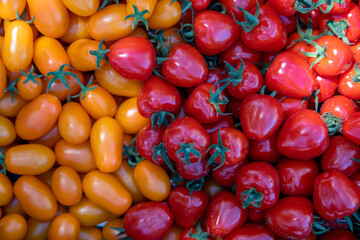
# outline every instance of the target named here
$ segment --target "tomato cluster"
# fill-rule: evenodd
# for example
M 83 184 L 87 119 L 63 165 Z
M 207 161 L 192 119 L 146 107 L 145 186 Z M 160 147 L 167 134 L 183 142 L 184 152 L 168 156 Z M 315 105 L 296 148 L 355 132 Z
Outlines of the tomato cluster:
M 78 239 L 83 240 L 121 239 L 144 240 L 265 240 L 286 239 L 309 240 L 360 240 L 360 3 L 349 0 L 125 0 L 0 0 L 0 240 Z

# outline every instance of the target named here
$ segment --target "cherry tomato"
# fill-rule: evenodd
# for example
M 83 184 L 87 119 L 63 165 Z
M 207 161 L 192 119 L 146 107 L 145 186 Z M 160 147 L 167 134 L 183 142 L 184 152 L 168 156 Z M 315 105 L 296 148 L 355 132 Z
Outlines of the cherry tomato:
M 98 9 L 100 4 L 100 0 L 89 0 L 91 1 L 85 0 L 62 0 L 62 1 L 67 8 L 72 12 L 79 16 L 90 16 L 96 13 Z
M 229 240 L 244 239 L 265 240 L 274 240 L 276 239 L 274 234 L 265 226 L 261 224 L 246 224 L 244 225 L 238 229 L 232 232 L 223 239 L 225 240 Z
M 226 166 L 224 165 L 216 169 L 213 169 L 212 173 L 211 171 L 211 175 L 215 181 L 223 186 L 228 187 L 233 187 L 235 182 L 237 173 L 241 167 L 245 166 L 249 161 L 246 157 L 242 162 L 237 163 L 236 165 L 230 166 Z
M 26 82 L 27 79 L 29 79 L 25 76 L 21 76 L 18 81 L 17 84 L 17 89 L 20 96 L 21 97 L 26 100 L 30 101 L 34 99 L 40 95 L 43 91 L 43 82 L 41 78 L 42 77 L 35 78 L 35 82 L 36 80 L 38 83 L 31 81 Z
M 118 219 L 113 219 L 108 221 L 104 226 L 102 230 L 103 239 L 104 238 L 108 240 L 118 240 L 118 234 L 122 233 L 116 228 L 123 228 L 124 226 L 124 219 L 120 218 L 116 218 Z
M 249 152 L 249 156 L 252 161 L 262 161 L 267 162 L 271 164 L 275 164 L 276 163 L 282 158 L 282 154 L 278 151 L 277 146 L 277 139 L 279 131 L 277 131 L 277 132 L 269 137 L 269 138 L 262 141 L 255 141 L 251 140 L 250 143 Z
M 360 120 L 359 122 L 360 116 L 360 112 L 356 112 L 354 113 L 353 113 L 344 118 L 342 124 L 342 130 L 341 130 L 344 137 L 353 142 L 359 145 L 360 143 L 360 138 L 358 133 L 359 129 L 358 125 L 360 124 Z
M 241 40 L 242 39 L 239 39 L 219 55 L 220 58 L 222 63 L 227 62 L 232 65 L 234 65 L 240 62 L 240 58 L 245 61 L 253 63 L 260 63 L 261 59 L 261 53 L 246 46 Z
M 10 203 L 13 199 L 13 191 L 12 184 L 8 177 L 2 173 L 0 173 L 0 206 L 4 206 Z
M 346 117 L 346 116 L 355 112 L 359 109 L 358 108 L 354 101 L 345 96 L 340 95 L 336 95 L 336 96 L 330 98 L 325 101 L 322 106 L 320 110 L 320 114 L 324 114 L 326 112 L 332 113 L 335 116 L 342 118 Z
M 66 43 L 71 43 L 81 39 L 91 39 L 91 37 L 89 33 L 87 25 L 88 17 L 82 17 L 71 12 L 69 12 L 69 27 L 65 33 L 61 38 L 60 36 L 60 40 Z M 87 3 L 90 1 L 86 1 Z
M 52 149 L 54 149 L 55 146 L 57 142 L 61 140 L 61 136 L 58 130 L 58 126 L 56 123 L 54 126 L 47 134 L 40 138 L 33 140 L 29 141 L 29 143 L 36 144 L 41 144 L 46 146 Z
M 210 172 L 211 168 L 211 166 L 207 164 L 208 160 L 208 157 L 205 158 L 197 162 L 192 162 L 194 163 L 187 164 L 183 162 L 176 162 L 176 172 L 179 173 L 180 177 L 186 180 L 191 181 L 200 179 L 206 176 Z
M 180 227 L 175 224 L 173 224 L 163 239 L 164 240 L 179 240 L 180 238 L 181 233 L 183 230 L 184 229 Z
M 330 230 L 323 234 L 319 239 L 320 240 L 357 240 L 357 238 L 350 230 L 344 229 L 330 229 Z
M 252 10 L 257 5 L 257 1 L 260 5 L 263 5 L 264 4 L 264 0 L 257 0 L 259 1 L 253 0 L 222 0 L 220 1 L 226 8 L 227 12 L 231 17 L 233 13 L 235 18 L 236 19 L 240 21 L 244 20 L 244 13 L 238 8 L 242 8 L 248 11 Z
M 24 217 L 18 214 L 9 214 L 0 219 L 0 235 L 2 239 L 11 240 L 17 240 L 24 239 L 25 236 L 27 231 L 27 223 Z
M 73 214 L 69 213 L 63 213 L 53 219 L 49 226 L 48 235 L 48 239 L 51 240 L 61 239 L 76 240 L 78 239 L 80 232 L 80 225 L 79 221 Z
M 1 0 L 0 3 L 0 18 L 7 20 L 14 20 L 16 17 L 16 12 L 18 11 L 19 14 L 23 12 L 25 8 L 26 4 L 26 0 Z
M 13 100 L 10 93 L 8 90 L 0 99 L 0 115 L 4 116 L 5 117 L 16 117 L 21 109 L 29 102 L 22 98 L 16 93 L 14 93 L 14 97 Z M 0 62 L 0 80 L 1 78 L 1 60 Z M 6 73 L 5 75 L 5 79 L 6 77 Z M 2 93 L 1 91 L 0 96 Z
M 103 237 L 102 233 L 100 229 L 95 227 L 89 228 L 91 227 L 83 227 L 85 228 L 80 228 L 79 240 L 102 240 L 103 238 Z
M 9 145 L 14 142 L 16 138 L 16 134 L 15 127 L 12 121 L 5 117 L 0 115 L 0 146 L 5 146 Z
M 3 97 L 5 93 L 4 91 L 7 85 L 7 79 L 6 68 L 3 61 L 2 60 L 1 58 L 0 60 L 0 98 L 4 98 Z M 8 91 L 8 95 L 10 94 Z
M 146 10 L 150 11 L 148 12 L 150 13 L 146 13 L 143 15 L 145 19 L 149 19 L 149 17 L 153 14 L 156 3 L 157 5 L 157 0 L 147 0 L 143 1 L 139 0 L 130 0 L 126 2 L 127 4 L 127 10 L 128 14 L 134 14 L 135 10 L 134 12 L 134 4 L 140 12 Z
M 48 230 L 50 223 L 50 221 L 43 222 L 41 221 L 36 220 L 32 218 L 29 218 L 27 221 L 27 226 L 28 226 L 26 235 L 25 240 L 47 240 L 48 238 Z
M 178 23 L 181 17 L 181 6 L 179 2 L 177 1 L 173 2 L 170 0 L 160 0 L 162 1 L 157 1 L 157 2 L 154 8 L 153 12 L 148 20 L 148 24 L 151 29 L 164 29 L 169 28 L 173 26 L 177 23 Z

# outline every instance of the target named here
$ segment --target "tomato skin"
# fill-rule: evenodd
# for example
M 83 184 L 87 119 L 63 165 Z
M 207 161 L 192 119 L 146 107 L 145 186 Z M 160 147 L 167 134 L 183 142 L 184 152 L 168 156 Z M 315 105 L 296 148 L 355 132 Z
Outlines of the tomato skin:
M 4 216 L 9 214 L 14 213 L 18 214 L 24 217 L 27 217 L 27 215 L 20 205 L 20 204 L 16 196 L 14 196 L 11 202 L 3 207 L 3 214 Z
M 7 69 L 13 72 L 19 72 L 19 70 L 24 70 L 32 62 L 33 54 L 33 33 L 31 28 L 29 24 L 23 21 L 16 20 L 7 27 L 5 36 L 2 48 L 2 58 Z
M 69 24 L 69 14 L 67 9 L 63 3 L 59 0 L 51 0 L 44 2 L 40 0 L 27 0 L 28 5 L 30 10 L 30 15 L 35 17 L 34 20 L 34 24 L 39 31 L 44 35 L 50 37 L 57 38 L 61 37 L 65 33 L 68 28 Z
M 266 224 L 269 229 L 277 235 L 281 237 L 292 238 L 305 238 L 311 234 L 312 227 L 313 221 L 313 213 L 314 209 L 313 205 L 311 201 L 304 197 L 286 197 L 279 200 L 275 206 L 265 211 Z
M 180 238 L 181 233 L 183 230 L 184 229 L 180 227 L 175 224 L 173 224 L 163 239 L 164 240 L 179 240 Z
M 243 167 L 238 171 L 235 184 L 237 185 L 235 191 L 236 195 L 236 199 L 241 203 L 241 193 L 246 190 L 253 188 L 259 192 L 263 194 L 264 198 L 263 198 L 261 206 L 255 207 L 249 204 L 249 208 L 262 210 L 267 209 L 275 205 L 279 198 L 280 192 L 280 185 L 279 174 L 273 166 L 268 163 L 264 162 L 253 162 L 248 164 Z M 245 194 L 242 198 L 245 199 Z
M 135 167 L 134 172 L 135 180 L 139 189 L 144 196 L 149 199 L 153 201 L 162 201 L 166 199 L 169 195 L 171 189 L 170 180 L 168 175 L 164 169 L 160 166 L 147 160 L 142 161 Z
M 30 101 L 34 99 L 40 95 L 42 93 L 43 89 L 43 82 L 41 78 L 36 78 L 36 80 L 39 84 L 30 81 L 26 83 L 22 83 L 26 80 L 26 76 L 22 76 L 18 79 L 20 80 L 17 83 L 17 89 L 19 93 L 20 96 L 24 99 Z
M 232 17 L 226 15 L 212 10 L 204 10 L 195 15 L 194 21 L 195 43 L 196 48 L 204 55 L 214 55 L 222 52 L 234 43 L 239 37 L 241 32 L 241 28 L 233 21 Z
M 124 77 L 130 79 L 141 81 L 143 81 L 149 78 L 155 66 L 155 50 L 150 41 L 144 38 L 135 36 L 131 36 L 122 39 L 114 43 L 110 48 L 108 55 L 110 65 L 114 68 L 114 70 Z
M 159 0 L 148 0 L 144 1 L 134 0 L 130 0 L 126 2 L 128 4 L 126 5 L 128 14 L 133 14 L 134 12 L 133 4 L 134 5 L 138 8 L 138 9 L 140 12 L 144 10 L 148 10 L 150 12 L 143 15 L 146 20 L 150 18 L 154 11 L 154 9 L 158 1 Z
M 10 180 L 7 176 L 2 173 L 0 173 L 0 206 L 4 206 L 10 203 L 13 199 L 13 189 L 12 184 Z M 0 218 L 1 220 L 1 216 Z
M 232 232 L 223 239 L 226 240 L 235 240 L 239 239 L 248 240 L 274 240 L 276 239 L 274 234 L 265 226 L 261 224 L 249 224 L 249 223 L 244 225 L 238 229 Z
M 360 93 L 359 95 L 360 88 L 360 84 L 357 82 L 353 82 L 352 79 L 356 74 L 355 69 L 355 64 L 353 64 L 353 66 L 346 72 L 341 75 L 340 75 L 339 79 L 338 90 L 340 94 L 345 96 L 353 100 L 360 100 Z
M 216 169 L 214 169 L 211 171 L 211 175 L 212 177 L 215 181 L 223 186 L 227 187 L 231 187 L 234 185 L 236 178 L 237 173 L 241 167 L 245 166 L 249 161 L 246 157 L 242 162 L 237 163 L 236 165 L 230 166 L 226 166 L 224 165 Z
M 119 235 L 120 231 L 112 228 L 123 228 L 124 219 L 122 218 L 117 218 L 115 219 L 109 220 L 104 226 L 102 230 L 103 239 L 104 238 L 108 240 L 116 240 L 118 239 L 117 235 L 118 233 Z
M 216 237 L 223 237 L 244 224 L 247 218 L 248 210 L 242 208 L 241 203 L 238 202 L 234 194 L 224 191 L 222 191 L 212 198 L 207 209 L 205 222 L 206 222 L 207 229 L 211 236 Z
M 0 235 L 3 239 L 10 240 L 17 240 L 24 239 L 25 236 L 27 231 L 27 223 L 24 217 L 18 214 L 9 214 L 0 219 Z
M 83 189 L 85 194 L 89 199 L 89 200 L 113 213 L 113 214 L 120 215 L 126 212 L 126 210 L 130 207 L 132 202 L 132 198 L 130 194 L 121 184 L 115 177 L 108 173 L 101 172 L 98 170 L 93 170 L 85 175 L 83 182 Z
M 162 202 L 157 202 L 150 201 L 146 202 L 142 202 L 135 205 L 128 210 L 125 215 L 124 222 L 124 228 L 127 234 L 131 239 L 138 240 L 142 239 L 153 240 L 162 239 L 170 228 L 173 222 L 173 215 L 169 208 L 166 204 Z
M 320 112 L 320 114 L 324 114 L 326 112 L 330 112 L 335 116 L 342 118 L 346 117 L 346 116 L 355 112 L 359 109 L 358 108 L 355 102 L 348 98 L 348 97 L 340 95 L 336 95 L 336 96 L 330 98 L 325 101 L 321 107 Z
M 350 231 L 351 230 L 338 228 L 339 229 L 331 229 L 327 232 L 322 235 L 319 239 L 320 240 L 357 240 L 357 237 Z
M 318 83 L 318 88 L 320 91 L 318 95 L 318 101 L 319 103 L 323 102 L 328 99 L 332 97 L 335 93 L 338 87 L 339 78 L 338 76 L 332 77 L 327 77 L 319 75 L 316 75 L 316 79 Z M 312 101 L 315 99 L 311 98 L 309 99 Z
M 80 232 L 80 224 L 78 220 L 73 214 L 69 213 L 63 213 L 53 219 L 49 226 L 48 235 L 48 239 L 51 240 L 62 239 L 77 240 L 79 236 Z
M 93 227 L 92 228 L 88 227 L 90 228 L 80 228 L 79 240 L 102 240 L 103 238 L 101 230 L 99 228 Z
M 244 15 L 243 13 L 238 7 L 242 8 L 248 11 L 248 12 L 252 10 L 255 6 L 256 8 L 256 1 L 254 0 L 223 0 L 219 1 L 226 7 L 227 12 L 229 16 L 232 16 L 233 13 L 236 20 L 243 21 L 244 19 Z M 264 0 L 260 0 L 258 1 L 259 5 L 263 5 L 264 4 Z
M 26 235 L 25 240 L 47 240 L 48 238 L 48 230 L 50 223 L 50 221 L 44 222 L 36 220 L 32 218 L 29 218 L 27 221 L 27 225 L 28 227 Z
M 313 200 L 314 207 L 316 212 L 322 217 L 329 220 L 333 220 L 345 217 L 351 215 L 359 208 L 360 204 L 360 191 L 354 182 L 353 182 L 347 177 L 343 174 L 339 172 L 335 171 L 328 171 L 320 174 L 316 177 L 314 185 Z
M 6 68 L 2 59 L 0 59 L 0 98 L 2 98 L 3 97 L 5 93 L 4 91 L 7 85 L 7 75 Z M 9 92 L 8 93 L 9 95 Z
M 67 8 L 72 12 L 79 16 L 83 16 L 84 17 L 93 15 L 98 9 L 100 4 L 100 0 L 89 0 L 91 1 L 85 0 L 62 0 L 62 1 Z
M 328 130 L 326 124 L 318 113 L 312 110 L 301 110 L 290 117 L 284 124 L 280 131 L 279 135 L 277 139 L 277 146 L 280 153 L 289 158 L 304 160 L 312 159 L 324 153 L 329 145 L 329 141 Z
M 358 134 L 359 132 L 359 127 L 358 127 L 360 123 L 359 118 L 360 120 L 360 112 L 357 112 L 353 113 L 344 118 L 342 124 L 342 133 L 344 137 L 353 142 L 359 145 L 360 143 L 360 139 Z
M 216 131 L 221 127 L 228 127 L 235 128 L 234 121 L 233 117 L 228 115 L 229 116 L 224 116 L 222 117 L 216 122 L 209 124 L 203 124 L 203 126 L 209 134 L 211 134 Z M 234 112 L 232 111 L 228 111 L 228 109 L 227 110 L 227 112 Z M 227 106 L 227 109 L 229 106 L 230 102 Z M 235 116 L 234 114 L 233 116 Z
M 55 146 L 57 142 L 61 140 L 61 136 L 58 130 L 58 127 L 56 123 L 53 128 L 45 135 L 42 137 L 35 140 L 34 140 L 29 141 L 29 143 L 37 144 L 41 144 L 46 146 L 52 149 L 54 149 Z
M 189 165 L 183 162 L 176 162 L 176 172 L 179 173 L 180 177 L 184 179 L 189 181 L 196 180 L 200 179 L 204 177 L 209 173 L 211 169 L 211 165 L 207 165 L 208 157 L 206 157 L 200 161 L 191 163 Z
M 24 211 L 31 217 L 37 220 L 42 221 L 48 221 L 54 218 L 58 207 L 57 202 L 50 188 L 44 183 L 35 176 L 22 176 L 14 183 L 14 193 Z
M 82 17 L 71 12 L 69 12 L 69 27 L 65 33 L 60 39 L 62 41 L 66 43 L 71 43 L 81 39 L 90 39 L 91 37 L 89 33 L 87 25 L 88 17 Z
M 48 94 L 42 94 L 21 109 L 16 117 L 15 126 L 17 134 L 23 139 L 28 140 L 33 140 L 41 137 L 47 134 L 52 128 L 55 124 L 61 110 L 61 103 L 55 96 Z
M 26 4 L 26 0 L 10 0 L 12 1 L 6 0 L 1 0 L 0 3 L 0 18 L 4 19 L 5 20 L 12 20 L 16 19 L 16 11 L 20 12 L 19 13 L 19 14 L 23 12 L 25 8 Z
M 219 56 L 222 63 L 227 62 L 232 65 L 234 65 L 240 62 L 240 61 L 239 57 L 245 61 L 247 61 L 253 63 L 260 63 L 261 59 L 261 52 L 248 48 L 240 39 L 235 42 L 223 52 Z
M 317 164 L 314 160 L 296 160 L 284 158 L 276 165 L 277 170 L 279 174 L 280 180 L 280 191 L 282 195 L 289 196 L 301 196 L 308 197 L 312 196 L 314 183 L 316 177 L 319 173 L 319 170 Z
M 280 15 L 286 16 L 288 17 L 294 15 L 296 11 L 294 7 L 295 1 L 296 0 L 288 0 L 284 1 L 278 0 L 270 0 L 268 1 L 272 8 L 273 7 L 279 14 Z
M 151 16 L 148 20 L 149 27 L 152 29 L 164 29 L 169 28 L 173 26 L 177 23 L 178 23 L 181 17 L 181 5 L 179 2 L 175 2 L 171 3 L 173 1 L 169 0 L 160 0 L 162 1 L 157 1 L 156 6 L 155 4 L 154 10 Z
M 65 166 L 58 167 L 53 173 L 51 180 L 51 187 L 55 197 L 61 204 L 66 206 L 70 206 L 74 205 L 80 201 L 82 197 L 82 185 L 80 177 L 77 172 L 73 169 L 69 167 Z
M 5 146 L 9 145 L 15 141 L 16 137 L 16 133 L 14 124 L 8 118 L 4 116 L 0 115 L 0 146 Z
M 277 146 L 277 139 L 279 132 L 278 130 L 277 132 L 272 135 L 268 138 L 262 141 L 255 141 L 251 140 L 250 143 L 249 152 L 249 156 L 252 161 L 263 161 L 267 162 L 271 164 L 275 164 L 282 158 L 282 154 L 278 151 Z

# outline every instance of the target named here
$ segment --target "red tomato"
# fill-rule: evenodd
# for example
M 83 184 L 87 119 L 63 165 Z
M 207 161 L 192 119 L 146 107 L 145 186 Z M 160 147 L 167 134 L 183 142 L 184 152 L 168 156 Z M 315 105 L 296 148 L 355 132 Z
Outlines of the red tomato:
M 240 240 L 238 239 L 249 240 L 251 239 L 256 240 L 274 240 L 276 239 L 274 234 L 265 226 L 261 224 L 246 224 L 244 225 L 238 229 L 232 232 L 223 239 L 226 240 Z
M 220 1 L 226 8 L 227 12 L 229 16 L 233 16 L 231 15 L 234 14 L 234 16 L 237 20 L 242 21 L 244 18 L 244 14 L 239 8 L 245 9 L 245 10 L 249 12 L 250 11 L 254 8 L 256 7 L 258 1 L 259 5 L 263 5 L 265 1 L 263 0 L 222 0 Z
M 345 229 L 330 229 L 330 230 L 322 235 L 319 239 L 320 240 L 355 240 L 359 239 L 349 230 Z
M 237 173 L 241 167 L 245 166 L 249 161 L 246 157 L 243 161 L 238 163 L 238 164 L 231 166 L 226 166 L 224 165 L 216 169 L 212 169 L 214 170 L 210 172 L 212 177 L 215 181 L 223 186 L 228 187 L 233 187 L 235 182 Z
M 246 46 L 241 40 L 242 39 L 239 39 L 219 55 L 221 62 L 224 63 L 225 61 L 232 65 L 234 65 L 240 62 L 240 58 L 244 60 L 244 62 L 247 61 L 253 63 L 260 63 L 261 61 L 261 52 L 252 49 Z
M 338 118 L 343 118 L 357 111 L 358 109 L 356 103 L 347 97 L 341 95 L 337 95 L 337 96 L 332 97 L 325 101 L 322 106 L 320 110 L 320 114 L 322 114 L 327 113 L 325 112 L 331 113 L 335 116 L 340 117 Z
M 353 100 L 360 100 L 360 83 L 359 83 L 357 75 L 359 71 L 359 67 L 358 66 L 359 62 L 358 62 L 352 66 L 349 70 L 341 75 L 340 74 L 338 89 L 339 93 Z
M 316 79 L 318 83 L 318 87 L 319 93 L 317 94 L 318 100 L 319 103 L 323 102 L 328 99 L 334 95 L 338 87 L 339 78 L 338 76 L 332 77 L 327 77 L 319 75 L 316 74 Z M 313 101 L 315 99 L 311 98 L 309 98 Z
M 342 124 L 342 132 L 343 136 L 347 138 L 349 140 L 359 145 L 360 145 L 360 137 L 359 133 L 360 127 L 359 129 L 360 121 L 360 112 L 357 112 L 353 113 L 344 118 Z
M 276 163 L 282 158 L 282 154 L 278 151 L 276 141 L 277 143 L 277 139 L 279 132 L 279 131 L 274 134 L 269 137 L 269 138 L 262 141 L 257 141 L 251 140 L 250 143 L 249 152 L 249 156 L 252 161 L 262 161 L 267 162 L 271 164 L 275 164 Z
M 183 162 L 176 162 L 176 172 L 179 173 L 180 177 L 186 180 L 191 181 L 200 179 L 204 177 L 210 172 L 211 166 L 207 164 L 208 158 L 208 157 L 205 158 L 198 162 L 194 162 L 189 164 L 187 164 Z

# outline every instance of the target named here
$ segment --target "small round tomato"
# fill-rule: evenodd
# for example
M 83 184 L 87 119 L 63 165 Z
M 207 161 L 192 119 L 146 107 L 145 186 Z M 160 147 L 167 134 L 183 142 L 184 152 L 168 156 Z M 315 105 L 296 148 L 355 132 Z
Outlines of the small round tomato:
M 277 132 L 269 137 L 269 138 L 262 141 L 255 141 L 251 140 L 250 143 L 249 152 L 249 156 L 252 161 L 262 161 L 267 162 L 271 164 L 275 164 L 276 163 L 282 158 L 282 154 L 278 151 L 277 146 L 277 139 L 279 131 L 277 131 Z
M 57 202 L 49 186 L 48 186 L 36 177 L 34 176 L 22 176 L 14 183 L 14 193 L 24 211 L 31 217 L 37 220 L 42 221 L 48 221 L 54 218 L 58 207 Z
M 153 14 L 154 8 L 157 2 L 157 0 L 148 0 L 144 1 L 134 0 L 129 0 L 126 2 L 127 6 L 127 10 L 128 14 L 134 14 L 135 12 L 134 5 L 138 10 L 139 12 L 146 11 L 147 9 L 148 13 L 146 13 L 142 16 L 146 19 L 150 19 L 148 18 Z
M 173 26 L 177 23 L 178 23 L 181 17 L 181 6 L 179 2 L 177 1 L 173 2 L 170 0 L 160 0 L 162 1 L 157 1 L 152 14 L 148 20 L 149 27 L 152 29 L 164 29 L 169 28 Z
M 100 229 L 96 227 L 82 227 L 81 229 L 80 227 L 80 232 L 78 240 L 102 240 L 103 238 L 103 237 L 102 233 Z
M 116 230 L 124 227 L 124 219 L 120 218 L 116 218 L 116 219 L 109 220 L 104 226 L 102 230 L 103 239 L 104 238 L 108 240 L 118 240 L 119 236 L 117 235 L 121 233 L 120 230 Z
M 353 113 L 344 118 L 342 122 L 342 130 L 341 130 L 344 137 L 345 137 L 349 140 L 359 145 L 360 143 L 359 127 L 360 123 L 359 118 L 360 120 L 360 112 L 357 112 Z
M 169 176 L 166 172 L 162 167 L 147 160 L 142 161 L 135 167 L 134 172 L 135 180 L 142 194 L 147 198 L 153 201 L 162 201 L 166 199 L 169 195 L 171 188 Z
M 43 82 L 42 78 L 38 75 L 36 75 L 40 77 L 36 77 L 35 80 L 38 83 L 36 83 L 32 80 L 28 80 L 28 77 L 26 76 L 21 76 L 18 81 L 17 84 L 17 89 L 20 96 L 24 99 L 30 101 L 34 99 L 40 95 L 43 91 Z
M 211 168 L 211 166 L 207 164 L 208 160 L 208 157 L 205 158 L 197 162 L 192 162 L 194 163 L 187 164 L 183 162 L 176 162 L 176 171 L 179 175 L 179 176 L 185 180 L 190 181 L 197 180 L 205 177 L 210 172 Z
M 87 25 L 88 17 L 82 17 L 71 12 L 69 12 L 69 27 L 68 29 L 62 37 L 60 37 L 60 40 L 66 43 L 71 43 L 81 39 L 91 39 L 91 37 L 89 33 Z
M 249 224 L 249 223 L 244 225 L 238 229 L 232 232 L 223 239 L 226 240 L 233 240 L 244 239 L 251 240 L 249 239 L 260 240 L 276 240 L 275 236 L 272 231 L 262 224 Z
M 211 173 L 212 178 L 218 183 L 222 185 L 222 186 L 229 187 L 229 188 L 234 186 L 236 178 L 237 173 L 241 167 L 245 166 L 249 161 L 246 157 L 243 161 L 238 163 L 238 164 L 231 166 L 226 166 L 224 165 L 216 169 L 213 169 L 213 171 Z
M 16 132 L 15 127 L 12 121 L 5 117 L 1 115 L 0 116 L 0 146 L 5 146 L 9 145 L 15 141 L 16 137 Z
M 83 180 L 83 187 L 85 195 L 89 198 L 89 200 L 113 213 L 113 214 L 120 215 L 126 212 L 131 205 L 132 201 L 132 198 L 130 194 L 121 184 L 115 177 L 108 173 L 104 173 L 97 170 L 95 170 L 86 174 Z
M 325 101 L 321 107 L 320 111 L 320 115 L 321 114 L 327 113 L 325 112 L 331 113 L 335 116 L 340 117 L 338 118 L 343 118 L 352 113 L 356 112 L 358 109 L 356 103 L 349 98 L 345 96 L 340 95 L 336 95 L 336 96 L 330 98 Z
M 47 134 L 40 138 L 33 140 L 29 141 L 29 143 L 36 144 L 41 144 L 46 146 L 52 149 L 54 149 L 55 146 L 57 142 L 61 140 L 62 137 L 61 136 L 58 130 L 58 126 L 56 123 L 54 126 Z
M 27 223 L 24 217 L 18 214 L 9 214 L 0 219 L 0 235 L 2 239 L 11 240 L 17 240 L 24 239 L 25 236 L 27 231 Z
M 241 40 L 242 39 L 239 39 L 235 42 L 223 52 L 219 55 L 221 62 L 225 63 L 225 61 L 232 65 L 238 64 L 240 62 L 240 58 L 245 61 L 247 61 L 253 63 L 260 63 L 261 61 L 261 52 L 251 49 L 244 44 Z
M 347 229 L 338 228 L 336 229 L 331 229 L 322 235 L 321 236 L 319 239 L 320 240 L 356 240 L 358 239 L 351 231 Z
M 53 219 L 49 226 L 48 235 L 48 239 L 51 240 L 64 239 L 73 240 L 77 240 L 79 236 L 80 232 L 80 225 L 79 221 L 73 214 L 69 213 L 63 213 Z
M 8 177 L 2 173 L 0 173 L 0 206 L 4 206 L 10 203 L 13 199 L 13 189 L 12 184 Z
M 0 99 L 0 115 L 7 117 L 16 117 L 20 111 L 28 102 L 22 98 L 16 93 L 15 92 L 12 99 L 10 92 L 8 90 Z M 1 62 L 0 64 L 0 80 L 1 78 Z M 6 73 L 5 76 L 6 78 Z
M 79 16 L 90 16 L 96 13 L 98 9 L 100 4 L 100 0 L 62 0 L 62 1 L 67 8 L 72 12 Z

